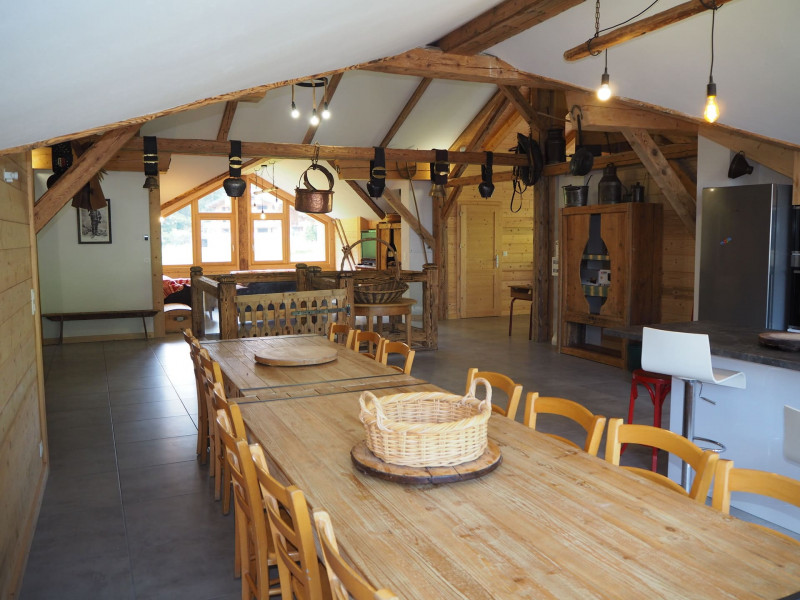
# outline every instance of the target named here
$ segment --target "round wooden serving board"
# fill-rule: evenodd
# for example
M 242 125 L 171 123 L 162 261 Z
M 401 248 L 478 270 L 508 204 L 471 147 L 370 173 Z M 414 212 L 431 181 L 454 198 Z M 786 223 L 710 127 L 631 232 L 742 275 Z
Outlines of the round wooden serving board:
M 472 461 L 448 467 L 411 467 L 388 463 L 375 456 L 368 448 L 365 441 L 361 441 L 351 449 L 351 459 L 358 470 L 372 476 L 394 482 L 414 484 L 446 483 L 469 480 L 480 477 L 496 469 L 502 461 L 502 457 L 499 447 L 493 441 L 489 440 L 487 449 L 481 457 Z
M 313 348 L 270 350 L 262 350 L 255 354 L 255 361 L 261 364 L 272 366 L 302 366 L 322 364 L 330 362 L 336 359 L 338 355 L 338 351 L 334 348 L 328 348 L 321 347 L 317 348 Z
M 788 351 L 800 351 L 800 333 L 778 332 L 766 332 L 759 334 L 759 343 L 762 345 Z

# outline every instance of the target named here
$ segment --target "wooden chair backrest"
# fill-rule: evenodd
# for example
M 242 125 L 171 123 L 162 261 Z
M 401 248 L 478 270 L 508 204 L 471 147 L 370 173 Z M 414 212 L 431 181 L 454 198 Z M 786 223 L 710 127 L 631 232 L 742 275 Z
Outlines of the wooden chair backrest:
M 377 600 L 397 600 L 397 596 L 388 590 L 384 589 L 378 590 L 369 584 L 365 579 L 343 560 L 340 554 L 330 518 L 326 511 L 314 511 L 313 516 L 327 574 L 333 600 Z
M 618 466 L 622 444 L 639 444 L 659 448 L 677 456 L 690 465 L 696 473 L 688 496 L 697 502 L 704 504 L 707 496 L 719 456 L 711 450 L 704 450 L 685 438 L 669 430 L 652 426 L 635 424 L 625 424 L 621 418 L 611 418 L 608 423 L 607 441 L 605 459 Z M 632 467 L 623 467 L 675 491 L 687 495 L 686 491 L 678 484 L 666 477 L 653 471 Z
M 292 592 L 298 600 L 323 600 L 322 588 L 312 526 L 307 504 L 303 492 L 295 486 L 284 486 L 260 466 L 259 461 L 253 460 L 258 481 L 264 495 L 269 526 L 272 533 L 283 598 L 291 598 Z
M 356 330 L 353 342 L 353 349 L 356 351 L 361 353 L 370 358 L 377 358 L 381 343 L 383 339 L 377 332 Z M 362 343 L 367 343 L 367 348 L 365 352 L 361 352 L 361 347 Z
M 328 339 L 333 342 L 340 343 L 340 345 L 344 339 L 344 344 L 346 348 L 352 348 L 353 338 L 355 334 L 355 330 L 345 323 L 330 323 L 328 331 Z
M 537 415 L 542 413 L 558 415 L 573 420 L 587 432 L 586 438 L 582 449 L 593 456 L 597 455 L 606 421 L 605 417 L 596 415 L 577 402 L 563 398 L 539 396 L 537 392 L 529 392 L 527 396 L 524 419 L 524 423 L 533 429 L 536 429 Z M 562 436 L 553 434 L 546 434 L 576 447 L 581 447 Z
M 410 374 L 416 352 L 410 348 L 406 343 L 398 341 L 392 341 L 384 339 L 379 349 L 378 360 L 383 364 L 402 372 L 406 374 Z M 405 358 L 404 366 L 402 368 L 394 365 L 388 365 L 388 356 L 393 353 L 402 354 Z
M 501 406 L 494 404 L 495 397 L 493 392 L 492 411 L 507 417 L 513 420 L 515 418 L 522 393 L 522 385 L 516 383 L 510 378 L 503 374 L 495 372 L 480 371 L 476 368 L 469 368 L 467 377 L 466 390 L 468 392 L 472 383 L 475 378 L 482 378 L 487 380 L 492 387 L 494 393 L 494 388 L 499 389 L 505 393 L 508 398 L 508 402 L 505 409 Z
M 740 492 L 756 494 L 773 498 L 800 507 L 800 481 L 783 475 L 764 471 L 741 468 L 734 468 L 734 462 L 730 460 L 719 460 L 716 470 L 712 499 L 712 506 L 726 514 L 730 513 L 731 492 Z M 800 541 L 778 532 L 774 532 L 796 543 L 800 544 Z

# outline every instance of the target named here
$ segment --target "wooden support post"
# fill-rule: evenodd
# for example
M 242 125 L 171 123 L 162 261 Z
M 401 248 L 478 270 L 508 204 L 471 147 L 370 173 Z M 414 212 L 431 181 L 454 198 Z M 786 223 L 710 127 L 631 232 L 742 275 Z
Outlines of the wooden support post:
M 443 216 L 444 202 L 444 198 L 436 197 L 434 200 L 433 213 L 434 245 L 433 260 L 436 265 L 446 265 L 446 260 L 447 234 L 446 220 Z M 438 278 L 438 304 L 436 308 L 438 319 L 447 319 L 448 289 L 447 291 L 448 279 L 448 273 L 446 268 L 443 268 Z
M 309 279 L 309 268 L 307 264 L 303 263 L 297 263 L 296 266 L 296 279 L 297 291 L 307 291 L 311 289 Z
M 534 261 L 533 274 L 533 310 L 534 314 L 533 335 L 533 340 L 537 342 L 548 342 L 552 335 L 552 292 L 550 266 L 552 247 L 551 216 L 552 192 L 551 188 L 555 187 L 550 177 L 542 177 L 534 187 L 534 217 L 533 250 Z
M 151 262 L 152 294 L 153 309 L 160 311 L 153 317 L 153 338 L 165 337 L 165 324 L 163 282 L 162 253 L 160 213 L 160 189 L 157 187 L 148 191 L 149 207 L 149 227 Z
M 226 274 L 219 276 L 219 292 L 218 303 L 220 335 L 220 339 L 236 339 L 238 336 L 238 330 L 235 300 L 236 292 L 236 281 L 234 275 Z
M 203 293 L 196 284 L 196 281 L 203 276 L 203 268 L 199 266 L 193 266 L 190 268 L 191 286 L 191 296 L 192 330 L 194 336 L 199 339 L 205 337 L 205 325 L 204 310 Z
M 426 338 L 426 345 L 428 349 L 436 350 L 438 346 L 438 308 L 439 274 L 438 265 L 434 263 L 427 263 L 422 266 L 427 279 L 423 283 L 423 327 Z

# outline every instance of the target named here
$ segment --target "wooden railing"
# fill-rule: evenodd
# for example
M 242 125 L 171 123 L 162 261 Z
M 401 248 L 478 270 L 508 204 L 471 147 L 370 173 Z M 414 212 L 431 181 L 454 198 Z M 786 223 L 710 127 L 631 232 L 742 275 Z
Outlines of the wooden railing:
M 235 300 L 238 316 L 237 338 L 300 334 L 326 334 L 330 322 L 346 322 L 350 315 L 350 305 L 347 301 L 346 290 L 342 289 L 324 290 L 236 296 Z

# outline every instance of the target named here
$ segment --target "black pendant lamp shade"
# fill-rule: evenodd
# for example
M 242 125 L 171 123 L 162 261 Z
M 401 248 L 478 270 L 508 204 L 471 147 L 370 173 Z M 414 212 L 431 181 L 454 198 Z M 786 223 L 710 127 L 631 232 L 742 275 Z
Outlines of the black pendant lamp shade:
M 144 172 L 146 179 L 143 188 L 150 190 L 154 190 L 159 188 L 158 179 L 158 162 L 157 139 L 155 136 L 143 136 L 143 160 Z
M 486 161 L 484 165 L 481 165 L 481 171 L 482 181 L 478 187 L 479 192 L 482 198 L 490 198 L 494 191 L 495 187 L 492 181 L 493 152 L 486 152 Z
M 241 197 L 244 193 L 246 187 L 246 183 L 241 177 L 242 158 L 241 157 L 241 141 L 235 140 L 230 142 L 231 148 L 229 156 L 229 177 L 223 181 L 223 187 L 226 193 L 230 197 Z
M 367 191 L 370 197 L 374 198 L 378 198 L 382 196 L 385 188 L 386 171 L 385 164 L 385 151 L 383 147 L 374 147 L 374 158 L 370 163 L 370 179 L 367 183 Z
M 430 176 L 432 184 L 431 196 L 445 197 L 445 192 L 444 187 L 448 180 L 449 168 L 448 150 L 435 149 L 435 162 L 430 163 Z
M 72 164 L 73 160 L 73 156 L 71 142 L 63 142 L 51 146 L 51 161 L 53 173 L 47 180 L 46 184 L 48 189 L 54 184 L 56 180 L 60 178 L 63 173 L 67 171 Z
M 728 177 L 732 179 L 737 178 L 743 175 L 748 175 L 752 173 L 754 169 L 754 167 L 748 163 L 745 157 L 744 151 L 740 151 L 732 158 L 729 168 Z

